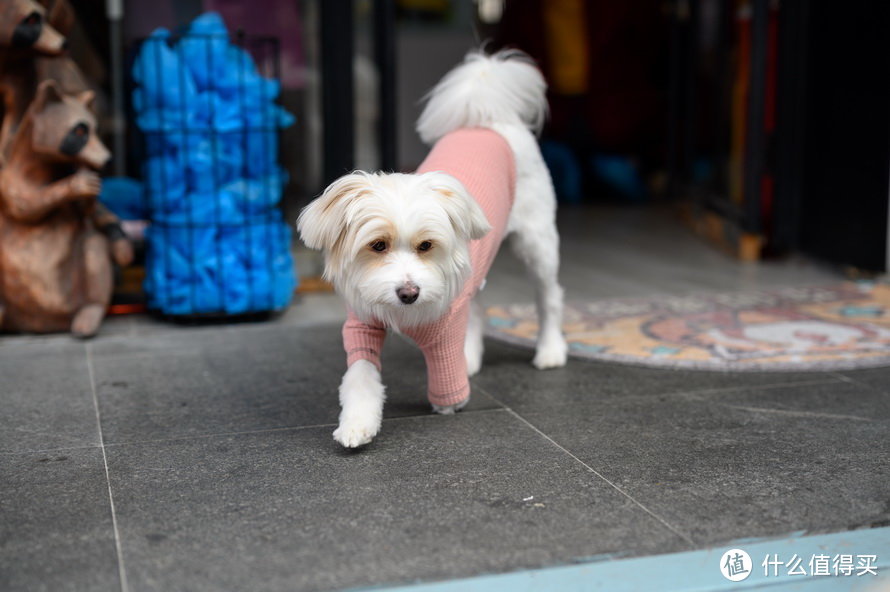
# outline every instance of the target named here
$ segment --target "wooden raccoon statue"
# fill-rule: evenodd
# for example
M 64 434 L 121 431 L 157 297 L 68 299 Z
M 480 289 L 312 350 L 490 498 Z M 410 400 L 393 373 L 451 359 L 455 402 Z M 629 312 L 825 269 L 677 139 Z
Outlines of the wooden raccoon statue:
M 65 48 L 66 38 L 47 21 L 47 9 L 33 0 L 0 0 L 0 77 L 0 94 L 3 100 L 3 117 L 0 129 L 0 151 L 6 147 L 33 96 L 42 74 L 38 72 L 38 64 L 42 62 L 41 56 L 60 57 Z M 70 28 L 70 15 L 61 3 L 53 12 L 56 19 Z
M 11 142 L 8 160 L 0 172 L 0 330 L 43 333 L 69 330 L 78 337 L 90 337 L 98 331 L 112 293 L 112 271 L 108 238 L 101 233 L 102 216 L 96 216 L 94 210 L 101 185 L 97 172 L 111 156 L 96 134 L 94 116 L 90 108 L 94 93 L 87 91 L 76 96 L 64 95 L 53 80 L 42 81 Z M 131 254 L 115 250 L 116 258 L 123 265 Z

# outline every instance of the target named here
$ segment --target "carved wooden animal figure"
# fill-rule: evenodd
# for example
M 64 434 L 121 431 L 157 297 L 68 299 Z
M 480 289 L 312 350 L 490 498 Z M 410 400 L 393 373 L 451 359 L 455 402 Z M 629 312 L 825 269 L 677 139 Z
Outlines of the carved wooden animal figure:
M 0 85 L 0 113 L 2 120 L 0 127 L 0 165 L 5 162 L 16 130 L 28 106 L 35 96 L 39 83 L 45 80 L 54 80 L 64 95 L 79 95 L 93 88 L 77 65 L 64 53 L 65 39 L 75 24 L 75 13 L 68 0 L 39 0 L 39 6 L 28 0 L 0 0 L 0 14 L 5 15 L 0 25 Z M 114 258 L 121 265 L 128 265 L 134 259 L 132 246 L 124 233 L 116 216 L 98 202 L 91 211 L 93 226 L 102 230 L 111 241 Z
M 30 50 L 47 55 L 58 55 L 64 50 L 65 42 L 65 37 L 52 26 L 46 22 L 46 9 L 40 4 L 31 0 L 0 0 L 0 45 L 7 47 Z M 70 7 L 60 6 L 52 8 L 60 22 L 68 23 L 72 13 L 67 12 Z
M 44 80 L 54 80 L 60 87 L 63 94 L 76 94 L 89 90 L 95 90 L 94 86 L 89 82 L 77 64 L 68 56 L 67 52 L 57 55 L 50 55 L 43 52 L 34 52 L 34 65 L 36 76 L 36 82 L 28 95 L 26 104 L 30 103 L 38 84 Z M 75 19 L 73 8 L 66 0 L 40 0 L 40 4 L 46 9 L 46 23 L 67 38 L 74 25 Z
M 43 6 L 46 12 L 45 21 L 63 36 L 67 37 L 75 24 L 76 18 L 74 10 L 68 0 L 39 0 L 39 4 Z
M 12 142 L 9 159 L 0 173 L 0 329 L 9 331 L 46 332 L 70 330 L 77 336 L 87 337 L 96 334 L 112 293 L 112 273 L 108 239 L 99 232 L 93 221 L 92 210 L 101 185 L 97 170 L 103 167 L 111 155 L 95 134 L 95 118 L 89 106 L 93 96 L 89 91 L 77 96 L 64 96 L 54 81 L 43 81 Z
M 0 0 L 0 88 L 3 116 L 0 126 L 0 161 L 2 161 L 8 144 L 33 97 L 38 84 L 43 78 L 51 78 L 54 65 L 39 63 L 48 56 L 56 57 L 61 55 L 65 49 L 66 39 L 51 23 L 50 18 L 70 30 L 73 23 L 73 12 L 68 4 L 61 0 L 54 4 L 49 3 L 45 6 L 31 0 Z

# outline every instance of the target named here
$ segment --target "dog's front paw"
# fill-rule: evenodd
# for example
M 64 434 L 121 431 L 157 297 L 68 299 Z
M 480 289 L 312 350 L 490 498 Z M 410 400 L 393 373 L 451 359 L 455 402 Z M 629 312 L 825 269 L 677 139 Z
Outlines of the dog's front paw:
M 564 339 L 560 335 L 559 339 L 555 338 L 539 344 L 536 350 L 536 354 L 532 363 L 539 370 L 557 368 L 565 366 L 567 359 L 567 345 Z
M 381 427 L 383 406 L 385 398 L 384 387 L 380 381 L 380 374 L 375 365 L 366 360 L 358 360 L 351 365 L 344 376 L 340 388 L 340 399 L 342 410 L 339 417 L 339 426 L 333 433 L 334 439 L 347 448 L 355 448 L 368 444 L 377 434 Z
M 432 404 L 433 412 L 444 415 L 450 415 L 454 414 L 462 409 L 466 406 L 470 399 L 467 397 L 466 399 L 454 405 L 440 405 Z
M 380 427 L 380 422 L 372 418 L 352 418 L 350 419 L 341 419 L 339 427 L 333 433 L 334 439 L 343 446 L 349 448 L 355 448 L 369 444 L 379 431 Z

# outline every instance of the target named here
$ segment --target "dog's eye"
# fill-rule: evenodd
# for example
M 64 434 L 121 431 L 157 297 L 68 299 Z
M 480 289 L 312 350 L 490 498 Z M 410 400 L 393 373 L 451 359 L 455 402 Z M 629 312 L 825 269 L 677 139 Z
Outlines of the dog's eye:
M 386 241 L 379 240 L 371 243 L 370 248 L 377 252 L 382 252 L 386 250 L 387 246 Z
M 418 245 L 417 250 L 423 252 L 427 251 L 432 248 L 433 244 L 429 241 L 423 241 Z

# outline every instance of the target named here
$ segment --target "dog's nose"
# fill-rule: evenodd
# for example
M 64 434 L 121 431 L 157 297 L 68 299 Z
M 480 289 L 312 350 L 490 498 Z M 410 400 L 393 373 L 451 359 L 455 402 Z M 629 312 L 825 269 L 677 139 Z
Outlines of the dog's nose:
M 409 284 L 401 287 L 396 290 L 397 295 L 402 303 L 406 304 L 410 304 L 416 301 L 419 295 L 419 288 L 413 284 Z

